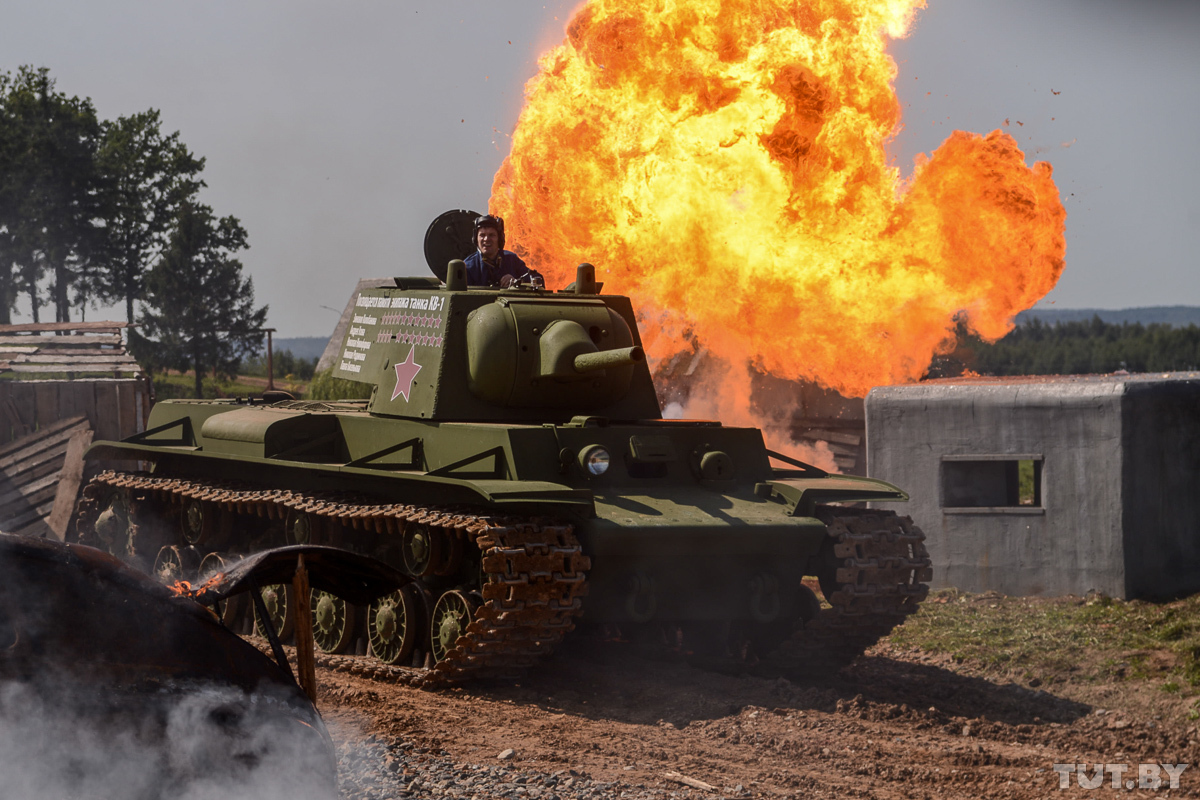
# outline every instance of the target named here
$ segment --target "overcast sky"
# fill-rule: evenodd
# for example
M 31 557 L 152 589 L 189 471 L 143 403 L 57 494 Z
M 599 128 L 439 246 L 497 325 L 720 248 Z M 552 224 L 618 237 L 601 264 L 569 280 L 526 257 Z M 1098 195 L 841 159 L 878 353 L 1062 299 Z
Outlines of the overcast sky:
M 537 56 L 560 41 L 575 1 L 303 2 L 209 0 L 203 3 L 126 0 L 0 0 L 0 71 L 28 64 L 49 67 L 64 93 L 91 97 L 104 119 L 158 107 L 166 125 L 207 161 L 204 202 L 243 221 L 252 243 L 243 260 L 280 336 L 327 336 L 358 277 L 428 274 L 420 248 L 424 231 L 436 214 L 458 206 L 482 211 L 520 110 L 523 83 L 535 74 Z M 1032 160 L 1052 162 L 1067 211 L 1067 267 L 1058 286 L 1041 305 L 1062 308 L 1200 304 L 1200 198 L 1200 3 L 1162 0 L 931 0 L 908 39 L 893 43 L 905 127 L 891 148 L 897 165 L 908 175 L 915 153 L 932 151 L 954 128 L 984 133 L 1006 125 Z

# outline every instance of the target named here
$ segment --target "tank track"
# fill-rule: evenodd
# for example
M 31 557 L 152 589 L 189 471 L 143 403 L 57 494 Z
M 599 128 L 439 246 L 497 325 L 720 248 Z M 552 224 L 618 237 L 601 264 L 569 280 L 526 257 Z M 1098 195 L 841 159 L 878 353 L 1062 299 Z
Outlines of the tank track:
M 590 561 L 583 553 L 570 525 L 537 518 L 475 514 L 469 509 L 374 503 L 371 499 L 342 493 L 305 493 L 279 489 L 258 489 L 233 481 L 209 482 L 106 470 L 86 485 L 79 504 L 76 529 L 81 543 L 100 544 L 93 529 L 108 490 L 123 490 L 130 501 L 129 541 L 138 542 L 139 504 L 148 500 L 176 502 L 192 499 L 208 502 L 235 513 L 284 520 L 290 510 L 335 520 L 354 529 L 398 536 L 406 524 L 417 523 L 451 530 L 481 550 L 482 602 L 469 625 L 443 659 L 428 669 L 413 669 L 376 663 L 360 671 L 417 685 L 432 686 L 478 677 L 507 676 L 530 666 L 546 655 L 574 627 L 573 618 L 580 615 Z M 317 656 L 320 664 L 353 672 L 353 657 Z
M 924 544 L 925 534 L 908 518 L 889 511 L 824 506 L 818 508 L 816 516 L 824 522 L 831 537 L 836 570 L 834 577 L 839 587 L 825 598 L 831 607 L 823 609 L 783 646 L 779 654 L 790 662 L 803 664 L 806 669 L 828 670 L 845 666 L 904 621 L 928 595 L 927 581 L 933 579 L 931 562 Z

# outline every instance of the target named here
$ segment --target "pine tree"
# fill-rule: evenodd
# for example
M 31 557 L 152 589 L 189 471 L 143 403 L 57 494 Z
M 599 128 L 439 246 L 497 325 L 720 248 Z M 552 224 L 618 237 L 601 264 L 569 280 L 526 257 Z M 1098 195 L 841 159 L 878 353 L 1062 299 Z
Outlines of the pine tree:
M 195 157 L 179 139 L 178 131 L 168 136 L 162 133 L 159 111 L 153 109 L 102 124 L 102 139 L 97 155 L 97 166 L 105 186 L 103 207 L 104 231 L 102 245 L 85 274 L 83 289 L 105 303 L 124 302 L 128 322 L 135 322 L 135 301 L 141 297 L 146 275 L 164 253 L 183 203 L 192 200 L 204 183 L 198 176 L 204 166 L 204 159 Z
M 232 255 L 247 247 L 247 234 L 235 217 L 216 218 L 207 206 L 186 202 L 182 206 L 165 254 L 149 273 L 140 318 L 141 334 L 130 342 L 138 358 L 149 367 L 195 370 L 195 397 L 202 397 L 202 377 L 210 372 L 227 377 L 234 375 L 242 358 L 259 352 L 268 307 L 254 308 L 252 279 L 242 277 L 242 264 Z
M 59 321 L 69 320 L 69 289 L 82 265 L 90 259 L 100 240 L 99 209 L 102 188 L 95 161 L 101 129 L 91 101 L 57 92 L 47 69 L 20 68 L 14 78 L 5 74 L 0 83 L 0 220 L 0 319 L 8 320 L 18 286 L 29 293 L 35 322 L 42 302 L 37 284 L 47 270 L 52 274 L 51 299 Z
M 17 298 L 17 288 L 14 271 L 17 260 L 17 240 L 14 228 L 19 191 L 11 171 L 14 167 L 18 157 L 19 147 L 15 122 L 6 102 L 12 87 L 12 77 L 7 73 L 0 73 L 0 324 L 11 323 L 11 312 Z

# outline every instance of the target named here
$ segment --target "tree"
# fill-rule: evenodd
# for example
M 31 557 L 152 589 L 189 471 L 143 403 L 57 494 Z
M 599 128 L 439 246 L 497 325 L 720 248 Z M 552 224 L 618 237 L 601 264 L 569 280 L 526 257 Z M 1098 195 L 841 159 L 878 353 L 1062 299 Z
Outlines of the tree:
M 17 158 L 18 143 L 15 123 L 5 101 L 11 91 L 12 81 L 10 73 L 0 73 L 0 323 L 6 324 L 11 322 L 11 312 L 17 298 L 17 288 L 14 271 L 17 261 L 17 246 L 16 233 L 13 229 L 18 193 L 10 172 Z
M 124 301 L 128 323 L 134 323 L 134 302 L 142 296 L 145 277 L 166 250 L 171 233 L 183 203 L 192 200 L 204 183 L 198 176 L 204 166 L 204 159 L 195 157 L 179 139 L 179 132 L 163 136 L 159 111 L 153 109 L 102 124 L 102 138 L 95 161 L 105 188 L 103 199 L 104 234 L 101 247 L 84 277 L 86 290 L 105 303 Z
M 77 273 L 97 248 L 102 227 L 99 220 L 102 189 L 95 158 L 100 138 L 100 126 L 91 101 L 57 92 L 48 69 L 22 66 L 14 78 L 6 74 L 2 83 L 0 123 L 4 129 L 0 137 L 0 228 L 4 233 L 2 261 L 0 265 L 0 319 L 9 320 L 16 287 L 29 293 L 35 322 L 42 302 L 37 285 L 46 270 L 53 274 L 50 295 L 58 321 L 69 321 L 69 289 Z
M 239 221 L 231 216 L 217 219 L 207 206 L 190 202 L 183 203 L 166 251 L 148 275 L 140 318 L 141 335 L 130 341 L 137 357 L 150 367 L 195 370 L 195 395 L 202 397 L 202 377 L 210 372 L 223 376 L 233 376 L 242 358 L 257 353 L 261 345 L 261 329 L 266 321 L 267 307 L 254 308 L 252 279 L 242 277 L 242 264 L 232 255 L 247 247 L 247 236 Z

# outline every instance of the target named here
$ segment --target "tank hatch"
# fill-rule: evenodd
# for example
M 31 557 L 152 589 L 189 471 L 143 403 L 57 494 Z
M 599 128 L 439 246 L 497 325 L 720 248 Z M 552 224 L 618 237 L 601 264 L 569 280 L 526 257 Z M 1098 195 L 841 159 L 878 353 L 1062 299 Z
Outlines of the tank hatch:
M 426 232 L 424 239 L 424 253 L 428 266 L 441 282 L 445 282 L 447 278 L 447 264 L 454 259 L 464 259 L 476 250 L 472 240 L 474 220 L 480 216 L 478 212 L 462 209 L 446 211 L 433 220 Z

